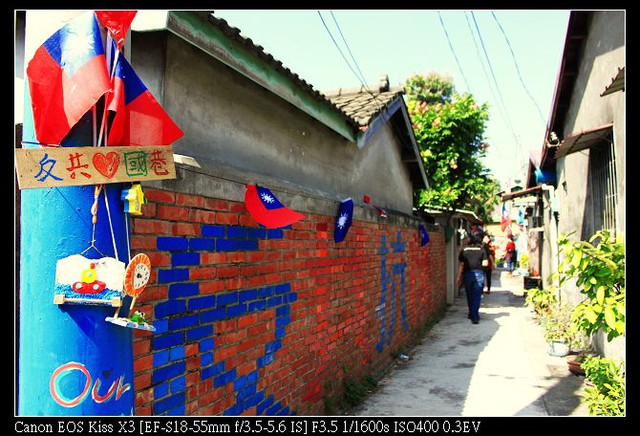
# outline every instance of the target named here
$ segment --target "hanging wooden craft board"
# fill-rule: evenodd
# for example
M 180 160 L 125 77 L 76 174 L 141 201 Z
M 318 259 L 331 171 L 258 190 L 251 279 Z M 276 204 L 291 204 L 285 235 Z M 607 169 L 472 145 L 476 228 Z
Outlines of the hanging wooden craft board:
M 98 147 L 85 146 L 87 147 L 44 147 L 15 149 L 15 160 L 19 189 L 88 185 L 168 179 L 176 179 L 176 174 L 172 146 L 120 146 Z
M 125 264 L 113 258 L 105 257 L 98 259 L 89 259 L 77 253 L 57 261 L 54 300 L 54 304 L 82 304 L 107 305 L 119 308 L 122 304 L 123 292 L 123 279 L 125 272 Z

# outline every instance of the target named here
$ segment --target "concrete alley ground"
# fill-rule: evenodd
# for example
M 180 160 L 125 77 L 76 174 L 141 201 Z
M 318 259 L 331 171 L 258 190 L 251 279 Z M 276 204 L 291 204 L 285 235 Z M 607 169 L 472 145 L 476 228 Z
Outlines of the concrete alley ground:
M 548 355 L 541 325 L 536 324 L 531 310 L 524 306 L 523 277 L 508 277 L 506 271 L 498 269 L 494 271 L 491 294 L 484 294 L 480 311 L 481 321 L 476 326 L 467 319 L 466 299 L 463 292 L 438 323 L 433 326 L 418 346 L 409 352 L 409 361 L 397 363 L 387 377 L 381 380 L 376 391 L 349 414 L 356 416 L 490 416 L 501 417 L 524 416 L 588 416 L 587 408 L 581 402 L 584 378 L 570 374 L 565 358 Z

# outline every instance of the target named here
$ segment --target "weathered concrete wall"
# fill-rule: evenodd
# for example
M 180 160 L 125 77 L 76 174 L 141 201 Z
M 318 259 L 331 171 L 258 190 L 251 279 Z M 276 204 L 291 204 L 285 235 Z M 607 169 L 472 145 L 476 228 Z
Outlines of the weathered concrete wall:
M 400 147 L 390 127 L 383 128 L 361 149 L 285 101 L 241 75 L 197 48 L 166 32 L 135 33 L 132 42 L 132 64 L 143 80 L 149 80 L 152 93 L 161 92 L 165 108 L 185 133 L 185 137 L 174 144 L 174 152 L 194 158 L 201 166 L 210 168 L 227 167 L 227 171 L 237 170 L 238 174 L 250 173 L 279 179 L 294 185 L 322 192 L 330 198 L 341 199 L 348 197 L 359 198 L 365 193 L 381 206 L 412 214 L 412 189 L 407 168 L 401 161 Z M 166 43 L 167 56 L 162 56 L 161 49 Z M 166 62 L 165 68 L 159 68 L 161 62 Z
M 603 97 L 600 96 L 620 68 L 625 66 L 624 12 L 599 12 L 592 15 L 588 37 L 584 43 L 584 49 L 563 130 L 564 136 L 604 125 L 613 122 L 614 141 L 617 167 L 620 175 L 624 173 L 626 159 L 625 152 L 625 143 L 624 92 L 620 91 Z M 558 185 L 558 194 L 561 206 L 559 231 L 567 233 L 577 229 L 579 233 L 584 228 L 593 228 L 592 223 L 583 220 L 591 220 L 591 214 L 587 207 L 587 199 L 589 151 L 585 150 L 565 156 L 557 161 Z M 618 177 L 617 184 L 619 207 L 617 219 L 620 230 L 625 228 L 625 177 Z

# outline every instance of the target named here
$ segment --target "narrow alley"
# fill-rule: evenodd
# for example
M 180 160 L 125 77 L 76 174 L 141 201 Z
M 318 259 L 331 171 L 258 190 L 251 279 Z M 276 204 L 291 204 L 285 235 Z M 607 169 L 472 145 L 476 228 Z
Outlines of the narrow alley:
M 398 362 L 385 379 L 381 380 L 376 390 L 350 414 L 357 416 L 493 416 L 500 417 L 523 416 L 589 416 L 586 406 L 580 402 L 584 379 L 569 372 L 565 358 L 548 355 L 541 327 L 535 321 L 529 308 L 525 307 L 522 277 L 508 277 L 506 271 L 498 269 L 493 274 L 492 290 L 490 294 L 483 294 L 480 323 L 476 325 L 470 323 L 467 317 L 466 299 L 461 294 L 439 322 L 433 326 L 417 347 L 410 351 L 408 362 Z

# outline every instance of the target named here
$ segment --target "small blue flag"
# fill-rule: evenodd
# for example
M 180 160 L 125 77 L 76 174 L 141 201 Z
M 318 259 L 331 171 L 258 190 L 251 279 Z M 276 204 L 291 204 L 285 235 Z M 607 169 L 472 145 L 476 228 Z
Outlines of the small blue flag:
M 425 226 L 421 224 L 419 227 L 419 229 L 421 233 L 421 246 L 422 246 L 426 245 L 429 241 L 429 237 L 427 232 Z
M 352 223 L 352 218 L 354 206 L 353 202 L 351 198 L 347 198 L 341 202 L 336 221 L 336 225 L 334 235 L 334 241 L 338 243 L 344 240 L 350 227 Z

